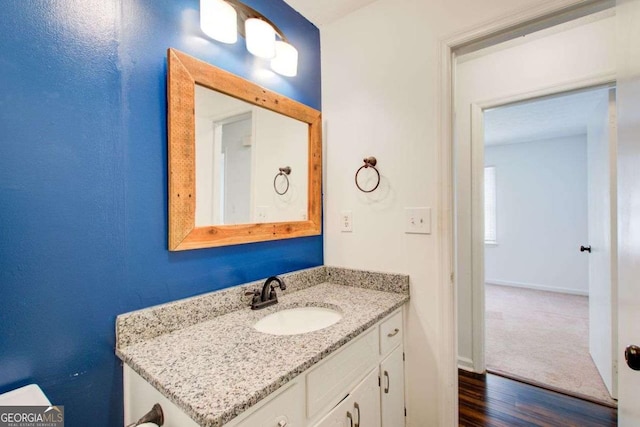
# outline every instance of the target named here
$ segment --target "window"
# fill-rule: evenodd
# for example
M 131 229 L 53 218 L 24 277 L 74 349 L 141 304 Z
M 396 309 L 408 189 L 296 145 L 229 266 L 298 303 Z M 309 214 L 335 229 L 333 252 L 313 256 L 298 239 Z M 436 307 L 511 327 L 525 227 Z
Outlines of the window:
M 494 166 L 484 168 L 484 237 L 485 243 L 492 244 L 496 244 L 497 242 L 496 215 L 497 211 L 496 194 L 496 171 Z

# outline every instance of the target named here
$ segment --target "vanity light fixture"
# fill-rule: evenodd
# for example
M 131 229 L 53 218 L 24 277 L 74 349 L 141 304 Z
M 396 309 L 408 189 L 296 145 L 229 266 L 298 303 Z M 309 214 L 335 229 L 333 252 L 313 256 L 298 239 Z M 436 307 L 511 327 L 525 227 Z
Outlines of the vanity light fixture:
M 200 25 L 203 32 L 211 38 L 224 43 L 231 44 L 237 42 L 237 13 L 235 8 L 225 1 L 221 0 L 200 0 Z
M 266 59 L 271 59 L 275 57 L 276 51 L 275 49 L 276 35 L 274 28 L 268 23 L 258 18 L 250 18 L 245 21 L 246 48 L 249 52 L 258 57 Z
M 296 76 L 297 72 L 298 52 L 292 45 L 283 41 L 276 41 L 275 46 L 276 55 L 271 61 L 271 68 L 276 72 L 282 75 L 291 77 Z
M 280 29 L 259 12 L 237 0 L 200 0 L 200 18 L 201 28 L 204 33 L 215 40 L 225 43 L 236 43 L 238 32 L 245 37 L 247 50 L 254 55 L 261 58 L 271 60 L 270 64 L 273 71 L 285 76 L 292 77 L 297 75 L 298 50 L 289 43 Z

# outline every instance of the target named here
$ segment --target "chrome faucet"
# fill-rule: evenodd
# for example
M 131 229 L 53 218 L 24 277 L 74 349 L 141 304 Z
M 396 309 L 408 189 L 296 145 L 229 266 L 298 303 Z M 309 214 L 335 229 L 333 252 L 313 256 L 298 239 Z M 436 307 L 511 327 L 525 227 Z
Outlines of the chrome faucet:
M 264 308 L 275 304 L 278 302 L 275 287 L 278 286 L 281 290 L 285 290 L 286 286 L 283 280 L 276 276 L 270 276 L 265 282 L 261 291 L 257 289 L 252 291 L 248 291 L 245 295 L 253 295 L 253 301 L 252 299 L 251 309 L 255 310 Z M 277 282 L 277 285 L 273 285 L 272 282 Z

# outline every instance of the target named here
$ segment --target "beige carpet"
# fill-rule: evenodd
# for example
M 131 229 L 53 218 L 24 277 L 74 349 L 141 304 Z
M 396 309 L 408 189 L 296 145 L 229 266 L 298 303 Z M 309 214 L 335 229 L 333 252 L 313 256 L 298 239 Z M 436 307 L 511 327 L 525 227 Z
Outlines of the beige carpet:
M 588 297 L 494 285 L 486 285 L 486 362 L 488 370 L 546 385 L 552 388 L 576 395 L 581 395 L 610 405 L 616 402 L 611 398 L 589 354 L 588 347 Z

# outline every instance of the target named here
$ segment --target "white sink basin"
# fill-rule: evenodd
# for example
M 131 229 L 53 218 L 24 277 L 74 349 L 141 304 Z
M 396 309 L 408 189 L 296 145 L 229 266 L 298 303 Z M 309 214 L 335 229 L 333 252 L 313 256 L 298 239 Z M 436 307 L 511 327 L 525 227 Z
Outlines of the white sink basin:
M 321 307 L 301 307 L 282 310 L 271 314 L 261 319 L 253 325 L 257 331 L 274 335 L 293 335 L 306 333 L 322 329 L 332 325 L 339 321 L 342 317 L 341 313 L 333 309 Z

